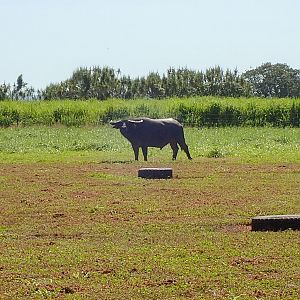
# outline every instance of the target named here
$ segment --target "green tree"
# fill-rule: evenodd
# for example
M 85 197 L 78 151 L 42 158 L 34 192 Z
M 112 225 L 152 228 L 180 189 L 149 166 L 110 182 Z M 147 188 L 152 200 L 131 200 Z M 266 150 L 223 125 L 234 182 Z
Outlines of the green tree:
M 253 90 L 254 95 L 261 97 L 277 97 L 281 98 L 286 97 L 300 97 L 300 70 L 293 69 L 286 64 L 282 64 L 278 63 L 276 64 L 266 63 L 252 70 L 246 71 L 243 75 L 246 80 L 251 83 Z
M 2 83 L 4 84 L 0 85 L 0 101 L 3 100 L 8 99 L 10 94 L 10 85 L 5 84 L 7 83 Z
M 16 83 L 14 83 L 12 89 L 10 89 L 10 98 L 14 100 L 26 100 L 35 99 L 37 98 L 37 94 L 35 92 L 34 88 L 28 86 L 28 83 L 24 82 L 22 73 L 21 75 L 18 76 Z
M 160 75 L 156 72 L 152 72 L 147 76 L 146 81 L 147 94 L 146 95 L 144 95 L 150 98 L 163 98 L 165 92 L 163 87 L 162 86 L 162 81 Z

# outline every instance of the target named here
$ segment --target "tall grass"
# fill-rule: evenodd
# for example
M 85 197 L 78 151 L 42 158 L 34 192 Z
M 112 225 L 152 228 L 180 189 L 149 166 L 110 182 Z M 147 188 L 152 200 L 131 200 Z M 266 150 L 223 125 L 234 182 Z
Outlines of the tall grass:
M 54 125 L 59 124 L 69 126 L 94 125 L 105 124 L 112 120 L 130 117 L 139 117 L 144 116 L 156 118 L 171 117 L 176 118 L 185 125 L 197 127 L 204 126 L 249 126 L 300 127 L 300 99 L 281 99 L 237 98 L 225 98 L 201 97 L 183 99 L 173 98 L 162 100 L 124 100 L 114 99 L 102 101 L 94 100 L 84 101 L 78 100 L 74 101 L 70 100 L 44 101 L 4 101 L 0 102 L 0 126 L 5 127 L 15 125 L 19 126 L 38 125 Z

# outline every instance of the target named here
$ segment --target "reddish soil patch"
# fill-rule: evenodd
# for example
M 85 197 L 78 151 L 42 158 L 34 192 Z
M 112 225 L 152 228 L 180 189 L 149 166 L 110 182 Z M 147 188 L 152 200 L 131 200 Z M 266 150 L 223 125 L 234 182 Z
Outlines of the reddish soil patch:
M 161 287 L 166 288 L 180 285 L 183 277 L 178 275 L 182 271 L 179 263 L 167 268 L 165 255 L 170 255 L 169 260 L 182 260 L 188 269 L 193 270 L 194 264 L 199 263 L 197 267 L 204 272 L 220 261 L 212 259 L 221 257 L 226 250 L 220 237 L 225 238 L 229 246 L 239 249 L 240 244 L 245 245 L 251 229 L 249 224 L 251 217 L 260 214 L 279 213 L 283 211 L 287 214 L 300 210 L 299 204 L 300 164 L 280 165 L 255 165 L 236 163 L 229 160 L 200 159 L 192 162 L 173 162 L 174 179 L 165 180 L 149 180 L 137 178 L 137 171 L 144 163 L 58 164 L 0 164 L 1 179 L 0 184 L 0 233 L 3 237 L 0 252 L 0 295 L 9 292 L 10 299 L 29 298 L 39 292 L 57 293 L 63 296 L 74 293 L 82 295 L 84 290 L 107 298 L 111 289 L 116 293 L 142 286 L 154 284 L 152 292 Z M 249 259 L 240 256 L 229 259 L 230 267 L 239 268 L 263 264 L 264 260 Z M 200 273 L 195 272 L 195 277 L 189 273 L 188 285 L 196 284 Z M 208 294 L 213 284 L 220 286 L 213 279 L 206 277 Z M 193 253 L 194 248 L 198 259 L 188 262 Z M 185 295 L 197 296 L 193 290 L 186 290 Z M 147 167 L 166 167 L 161 164 L 156 165 L 149 163 Z M 264 291 L 256 290 L 255 295 L 263 295 Z M 103 281 L 107 294 L 103 295 Z M 254 273 L 253 280 L 261 275 Z M 117 280 L 108 280 L 115 275 Z M 218 280 L 227 281 L 227 276 Z M 223 263 L 218 269 L 224 270 Z M 176 247 L 180 251 L 172 253 Z M 283 265 L 290 260 L 282 260 Z M 222 295 L 223 289 L 216 292 Z M 131 281 L 132 287 L 126 284 Z M 206 239 L 208 243 L 200 243 Z M 176 272 L 170 271 L 176 267 Z

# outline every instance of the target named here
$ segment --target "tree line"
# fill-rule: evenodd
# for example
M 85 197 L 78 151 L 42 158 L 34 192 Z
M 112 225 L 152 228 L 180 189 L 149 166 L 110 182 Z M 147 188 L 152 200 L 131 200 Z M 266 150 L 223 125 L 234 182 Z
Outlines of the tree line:
M 134 78 L 122 74 L 120 70 L 107 67 L 102 67 L 80 68 L 75 71 L 70 78 L 62 82 L 48 85 L 44 90 L 36 90 L 24 82 L 22 74 L 17 78 L 17 82 L 11 85 L 4 83 L 0 86 L 0 100 L 10 99 L 15 100 L 28 100 L 37 99 L 41 100 L 64 99 L 96 99 L 103 100 L 111 98 L 130 99 L 140 98 L 159 99 L 173 97 L 211 96 L 228 97 L 276 97 L 280 98 L 293 97 L 295 98 L 300 97 L 300 70 L 294 69 L 285 64 L 276 64 L 266 63 L 256 68 L 249 70 L 241 74 L 236 70 L 224 70 L 218 66 L 209 68 L 205 71 L 197 71 L 186 68 L 169 68 L 165 73 L 161 75 L 157 72 L 151 72 L 147 76 Z

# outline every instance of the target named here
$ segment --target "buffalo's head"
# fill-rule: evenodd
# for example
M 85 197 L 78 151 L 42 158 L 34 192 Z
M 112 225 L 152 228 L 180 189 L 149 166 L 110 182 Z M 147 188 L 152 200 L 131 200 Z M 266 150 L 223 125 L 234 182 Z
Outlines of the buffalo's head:
M 118 121 L 116 122 L 110 121 L 110 126 L 111 124 L 113 128 L 120 129 L 123 127 L 121 126 L 126 127 L 126 125 L 125 121 Z

